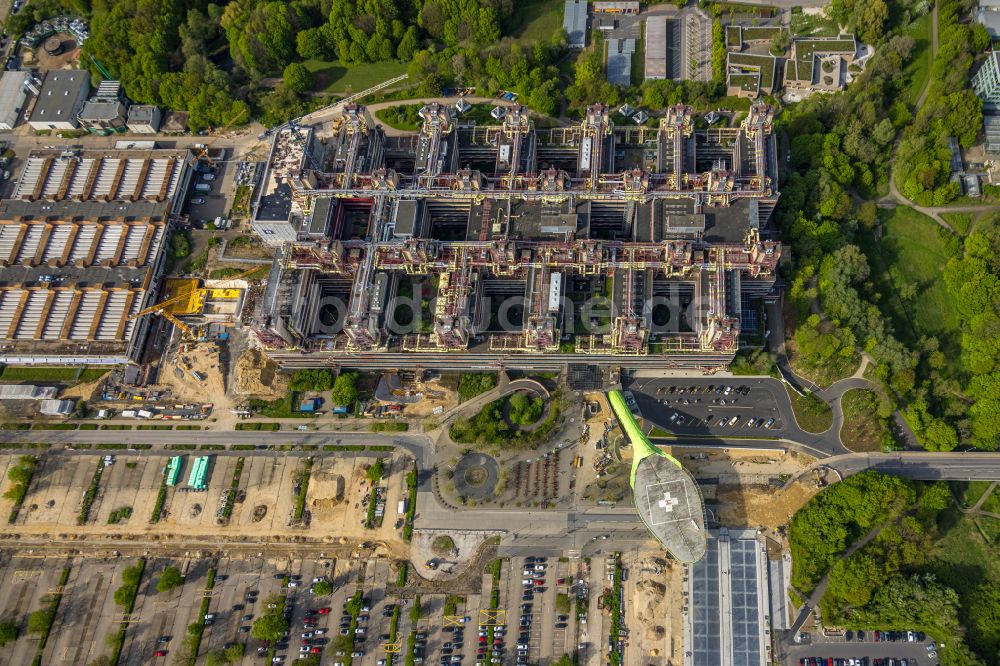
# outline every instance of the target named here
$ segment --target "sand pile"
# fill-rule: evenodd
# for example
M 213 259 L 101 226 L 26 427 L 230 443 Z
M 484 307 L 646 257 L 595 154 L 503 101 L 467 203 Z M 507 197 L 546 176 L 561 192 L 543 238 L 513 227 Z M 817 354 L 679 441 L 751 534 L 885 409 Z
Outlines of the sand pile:
M 257 397 L 268 400 L 273 400 L 283 397 L 287 391 L 287 382 L 283 376 L 279 374 L 277 366 L 266 358 L 264 353 L 256 349 L 247 349 L 237 360 L 235 371 L 235 390 L 238 395 Z

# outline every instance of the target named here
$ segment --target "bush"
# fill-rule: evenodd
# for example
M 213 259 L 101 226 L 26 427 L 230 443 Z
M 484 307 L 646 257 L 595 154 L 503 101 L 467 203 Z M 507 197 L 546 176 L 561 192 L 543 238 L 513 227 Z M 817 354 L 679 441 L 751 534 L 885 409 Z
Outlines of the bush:
M 297 371 L 293 374 L 289 384 L 289 389 L 293 391 L 329 391 L 333 386 L 333 376 L 331 371 L 327 369 L 306 369 Z
M 333 587 L 331 583 L 324 580 L 313 584 L 313 592 L 316 597 L 330 595 L 333 591 Z
M 466 373 L 461 376 L 459 383 L 458 393 L 460 402 L 466 401 L 480 394 L 495 388 L 497 384 L 497 378 L 496 374 L 481 373 Z
M 15 641 L 18 634 L 18 630 L 17 626 L 11 623 L 3 622 L 5 623 L 0 623 L 0 647 L 4 647 L 7 643 Z

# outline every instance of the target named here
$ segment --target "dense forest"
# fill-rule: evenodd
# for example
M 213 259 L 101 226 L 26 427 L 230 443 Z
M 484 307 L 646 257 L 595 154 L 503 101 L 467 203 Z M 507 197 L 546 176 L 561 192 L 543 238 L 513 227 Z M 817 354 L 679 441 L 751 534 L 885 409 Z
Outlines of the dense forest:
M 825 489 L 794 516 L 788 532 L 793 556 L 793 586 L 803 593 L 810 593 L 825 573 L 830 577 L 819 608 L 826 625 L 853 628 L 907 629 L 924 631 L 940 643 L 942 664 L 957 666 L 1000 665 L 1000 580 L 992 548 L 973 518 L 962 516 L 953 505 L 952 489 L 945 482 L 917 483 L 868 471 Z M 845 558 L 844 550 L 868 536 L 870 541 Z
M 794 259 L 787 267 L 791 300 L 798 312 L 797 349 L 802 367 L 828 366 L 832 362 L 855 366 L 854 348 L 868 352 L 876 362 L 876 376 L 886 386 L 886 395 L 903 409 L 907 422 L 927 450 L 952 450 L 962 441 L 988 450 L 997 448 L 998 378 L 994 366 L 1000 335 L 995 307 L 995 283 L 983 276 L 996 269 L 980 250 L 996 240 L 991 221 L 965 242 L 943 229 L 938 231 L 953 257 L 948 272 L 956 276 L 966 271 L 977 279 L 960 285 L 952 280 L 954 296 L 966 300 L 963 313 L 969 325 L 963 330 L 958 370 L 946 367 L 945 343 L 928 335 L 903 343 L 895 322 L 887 314 L 887 302 L 895 296 L 874 279 L 871 261 L 882 217 L 873 199 L 887 192 L 891 176 L 920 204 L 928 195 L 937 203 L 955 198 L 958 186 L 948 183 L 949 163 L 948 137 L 957 137 L 962 146 L 971 145 L 982 122 L 981 103 L 970 90 L 969 73 L 973 58 L 989 43 L 981 26 L 959 21 L 972 10 L 969 0 L 939 1 L 940 48 L 932 64 L 926 101 L 916 115 L 906 95 L 913 82 L 906 66 L 915 49 L 915 40 L 887 22 L 883 39 L 865 72 L 843 94 L 812 97 L 784 111 L 779 123 L 791 141 L 790 173 L 783 186 L 776 218 L 786 240 L 792 244 Z M 834 4 L 846 16 L 867 15 L 867 9 Z M 927 9 L 925 2 L 902 13 L 915 15 Z M 916 292 L 899 294 L 911 300 L 919 297 Z M 898 137 L 898 151 L 889 164 Z

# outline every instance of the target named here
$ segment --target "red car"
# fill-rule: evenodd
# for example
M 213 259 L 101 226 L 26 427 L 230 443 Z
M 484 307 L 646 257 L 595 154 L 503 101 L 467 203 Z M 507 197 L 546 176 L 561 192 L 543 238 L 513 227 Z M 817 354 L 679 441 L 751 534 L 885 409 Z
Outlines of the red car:
M 154 652 L 154 657 L 163 657 L 167 656 L 167 652 L 163 650 L 159 650 L 159 651 Z
M 330 613 L 332 608 L 328 607 L 318 608 L 318 613 L 322 615 L 325 615 Z
M 313 654 L 320 654 L 323 650 L 319 647 L 314 647 L 309 651 Z
M 542 587 L 544 584 L 544 580 L 541 580 L 537 579 L 533 581 L 534 586 L 537 587 Z

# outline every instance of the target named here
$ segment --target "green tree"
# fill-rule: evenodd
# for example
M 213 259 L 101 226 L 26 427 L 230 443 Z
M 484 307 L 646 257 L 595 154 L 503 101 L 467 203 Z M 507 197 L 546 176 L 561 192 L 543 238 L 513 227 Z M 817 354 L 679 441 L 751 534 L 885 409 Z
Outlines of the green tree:
M 382 459 L 378 458 L 371 464 L 366 472 L 366 475 L 369 481 L 374 485 L 382 478 L 384 470 Z
M 313 84 L 313 74 L 305 65 L 300 62 L 293 62 L 285 67 L 283 73 L 283 80 L 286 86 L 291 90 L 300 93 L 306 92 L 312 88 Z
M 16 625 L 8 622 L 0 623 L 0 647 L 4 646 L 8 643 L 16 640 L 18 633 L 18 629 Z
M 318 597 L 321 596 L 325 596 L 331 594 L 333 591 L 333 586 L 329 581 L 323 580 L 313 584 L 314 595 Z
M 245 652 L 245 643 L 235 643 L 226 648 L 225 652 L 226 660 L 230 663 L 236 663 L 243 659 Z
M 161 574 L 158 580 L 156 588 L 158 592 L 167 592 L 183 585 L 184 579 L 179 569 L 173 566 L 167 566 Z
M 50 608 L 44 608 L 32 612 L 28 617 L 27 628 L 28 632 L 32 633 L 41 634 L 48 630 L 51 626 L 54 616 Z
M 353 616 L 359 615 L 363 604 L 361 592 L 356 592 L 346 603 L 346 613 Z
M 331 395 L 331 400 L 336 405 L 352 406 L 357 401 L 358 397 L 357 381 L 358 377 L 357 373 L 350 372 L 346 373 L 339 374 L 334 382 Z
M 307 369 L 297 371 L 293 374 L 289 384 L 289 388 L 294 391 L 325 391 L 330 390 L 333 386 L 333 376 L 330 370 L 326 369 Z
M 206 655 L 206 666 L 224 666 L 229 663 L 225 652 L 221 650 L 213 650 Z
M 251 635 L 261 640 L 275 641 L 282 637 L 288 629 L 288 624 L 282 615 L 277 613 L 269 613 L 256 619 L 251 626 Z

